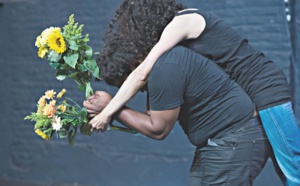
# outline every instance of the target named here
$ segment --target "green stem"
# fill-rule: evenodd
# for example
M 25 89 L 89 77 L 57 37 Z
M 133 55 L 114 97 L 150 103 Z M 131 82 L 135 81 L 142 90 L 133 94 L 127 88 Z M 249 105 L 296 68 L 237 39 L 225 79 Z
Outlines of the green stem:
M 110 130 L 113 130 L 125 132 L 133 134 L 138 134 L 138 132 L 132 129 L 125 127 L 116 126 L 112 124 L 109 125 Z

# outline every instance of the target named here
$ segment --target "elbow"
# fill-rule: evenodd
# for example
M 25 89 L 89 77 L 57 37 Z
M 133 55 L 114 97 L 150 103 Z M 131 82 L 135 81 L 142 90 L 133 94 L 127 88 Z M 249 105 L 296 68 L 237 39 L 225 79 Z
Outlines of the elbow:
M 144 65 L 143 68 L 142 67 L 141 69 L 142 65 L 140 65 L 141 67 L 137 69 L 132 72 L 132 75 L 134 79 L 135 77 L 138 81 L 142 82 L 146 82 L 148 79 L 149 73 L 146 73 L 148 72 L 144 69 L 143 69 L 144 68 L 146 67 Z
M 148 79 L 148 74 L 146 73 L 142 73 L 138 74 L 138 77 L 139 81 L 146 82 Z
M 168 135 L 158 135 L 153 139 L 160 141 L 164 140 L 167 136 Z
M 169 132 L 165 131 L 157 131 L 153 133 L 151 137 L 156 140 L 162 141 L 163 140 L 168 136 Z

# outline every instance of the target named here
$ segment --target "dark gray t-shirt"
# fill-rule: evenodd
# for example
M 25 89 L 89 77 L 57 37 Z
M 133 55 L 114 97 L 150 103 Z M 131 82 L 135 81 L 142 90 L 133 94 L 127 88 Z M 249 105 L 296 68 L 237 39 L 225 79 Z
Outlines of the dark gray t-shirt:
M 209 137 L 221 136 L 226 133 L 233 132 L 243 125 L 251 118 L 254 111 L 254 104 L 246 93 L 233 81 L 228 78 L 228 75 L 215 64 L 206 58 L 187 48 L 180 46 L 175 46 L 158 59 L 153 68 L 150 74 L 148 81 L 149 104 L 151 110 L 165 110 L 180 107 L 179 122 L 192 144 L 199 146 L 205 145 Z
M 178 14 L 177 16 L 185 14 L 191 14 L 195 13 L 203 16 L 206 22 L 206 26 L 204 30 L 198 38 L 184 41 L 181 44 L 206 57 L 210 59 L 224 69 L 226 73 L 242 87 L 247 93 L 256 105 L 259 111 L 270 107 L 279 105 L 286 102 L 291 101 L 291 96 L 287 80 L 282 70 L 271 60 L 265 57 L 263 53 L 253 48 L 246 39 L 242 37 L 228 24 L 218 16 L 208 11 L 202 10 L 188 10 Z

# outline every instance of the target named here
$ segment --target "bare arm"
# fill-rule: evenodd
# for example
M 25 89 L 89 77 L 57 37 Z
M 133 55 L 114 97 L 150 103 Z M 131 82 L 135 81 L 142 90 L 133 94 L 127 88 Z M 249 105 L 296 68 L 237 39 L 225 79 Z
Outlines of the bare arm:
M 106 125 L 110 120 L 111 116 L 115 113 L 127 103 L 146 83 L 151 70 L 154 64 L 159 57 L 165 52 L 174 46 L 181 41 L 185 39 L 192 39 L 198 37 L 203 31 L 205 27 L 205 22 L 204 18 L 200 15 L 196 14 L 187 14 L 185 15 L 177 16 L 167 25 L 163 32 L 159 41 L 152 49 L 148 55 L 145 59 L 128 77 L 119 90 L 115 96 L 107 106 L 103 110 L 98 118 L 101 124 L 99 125 Z
M 178 117 L 180 110 L 180 106 L 172 109 L 160 111 L 155 111 L 151 110 L 146 114 L 132 110 L 124 106 L 116 115 L 117 120 L 127 126 L 136 130 L 142 134 L 154 139 L 161 140 L 165 138 L 173 128 L 176 121 Z M 109 101 L 109 96 L 105 96 L 106 92 L 97 92 L 102 96 L 95 97 L 93 102 L 86 101 L 85 106 L 90 109 L 95 108 L 94 106 L 101 102 L 105 101 Z M 106 128 L 102 128 L 98 124 L 98 119 L 99 115 L 95 116 L 89 123 L 94 128 L 99 129 L 103 131 Z
M 173 109 L 161 111 L 155 111 L 151 110 L 149 111 L 149 115 L 132 110 L 128 108 L 123 108 L 119 113 L 117 117 L 118 121 L 130 127 L 151 138 L 159 140 L 163 140 L 170 132 L 172 130 L 177 119 L 180 111 L 180 107 L 178 107 Z

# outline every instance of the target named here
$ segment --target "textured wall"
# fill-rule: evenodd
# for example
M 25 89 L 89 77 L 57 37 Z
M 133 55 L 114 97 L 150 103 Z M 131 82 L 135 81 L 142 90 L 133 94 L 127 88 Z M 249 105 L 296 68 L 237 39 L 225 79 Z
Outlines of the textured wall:
M 75 146 L 70 147 L 65 140 L 52 139 L 51 141 L 44 141 L 34 134 L 31 122 L 23 121 L 23 117 L 35 109 L 35 103 L 45 90 L 54 88 L 58 90 L 64 87 L 68 89 L 68 96 L 81 103 L 84 99 L 83 93 L 78 91 L 74 83 L 68 80 L 61 82 L 55 80 L 52 70 L 45 61 L 38 58 L 36 54 L 37 50 L 34 46 L 35 38 L 42 30 L 50 26 L 64 26 L 70 14 L 75 13 L 75 19 L 79 22 L 85 24 L 84 33 L 90 33 L 91 40 L 90 44 L 95 50 L 99 50 L 101 43 L 101 37 L 109 19 L 120 0 L 88 0 L 84 1 L 74 0 L 58 0 L 44 1 L 40 0 L 12 1 L 7 0 L 0 9 L 0 66 L 1 92 L 0 99 L 1 107 L 0 118 L 2 130 L 0 130 L 0 186 L 19 185 L 112 185 L 122 186 L 133 185 L 186 185 L 189 168 L 193 155 L 193 150 L 178 124 L 165 141 L 156 141 L 140 136 L 136 136 L 112 131 L 87 137 L 79 134 L 76 138 Z M 236 28 L 238 32 L 247 37 L 253 45 L 261 50 L 283 68 L 287 76 L 290 77 L 290 60 L 291 48 L 283 4 L 282 0 L 245 0 L 241 1 L 231 0 L 180 0 L 189 7 L 204 8 L 216 12 Z M 270 161 L 254 185 L 281 185 L 274 171 Z M 129 104 L 133 108 L 143 111 L 145 94 L 139 93 Z M 93 87 L 114 93 L 117 90 L 102 83 L 95 83 Z M 299 54 L 299 42 L 296 48 Z M 297 27 L 299 33 L 299 20 Z M 295 64 L 300 69 L 299 63 Z

